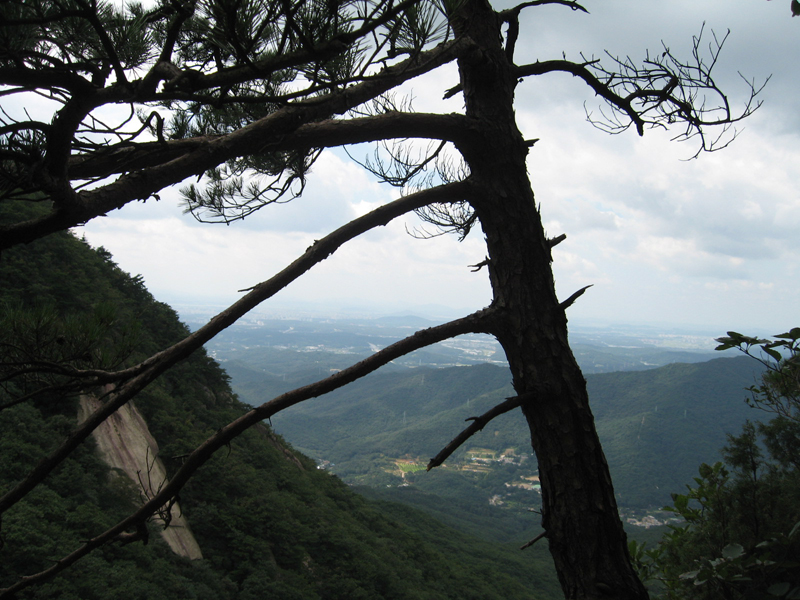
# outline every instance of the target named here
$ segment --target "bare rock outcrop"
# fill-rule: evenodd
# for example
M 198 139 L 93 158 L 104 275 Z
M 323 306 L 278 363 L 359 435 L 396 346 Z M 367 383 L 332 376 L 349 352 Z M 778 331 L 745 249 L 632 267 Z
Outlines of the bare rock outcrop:
M 158 457 L 158 444 L 150 433 L 146 422 L 133 403 L 129 402 L 112 415 L 94 431 L 93 435 L 103 459 L 110 467 L 121 470 L 131 479 L 142 494 L 151 495 L 167 478 L 166 470 L 162 462 Z M 177 502 L 171 509 L 171 517 L 168 527 L 161 529 L 162 537 L 176 554 L 192 559 L 202 559 L 202 552 L 187 523 L 181 512 Z M 94 396 L 81 396 L 78 420 L 82 421 L 100 405 L 100 401 Z

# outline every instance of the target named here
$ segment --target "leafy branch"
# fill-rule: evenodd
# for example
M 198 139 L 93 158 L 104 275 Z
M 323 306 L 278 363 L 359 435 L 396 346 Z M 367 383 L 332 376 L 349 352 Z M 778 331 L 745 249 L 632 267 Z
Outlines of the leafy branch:
M 773 336 L 773 340 L 747 336 L 730 330 L 726 336 L 715 339 L 719 344 L 715 349 L 721 351 L 734 348 L 762 364 L 767 370 L 761 385 L 754 385 L 747 388 L 751 393 L 748 403 L 752 406 L 768 412 L 774 413 L 796 422 L 800 422 L 800 328 L 792 328 L 790 331 Z

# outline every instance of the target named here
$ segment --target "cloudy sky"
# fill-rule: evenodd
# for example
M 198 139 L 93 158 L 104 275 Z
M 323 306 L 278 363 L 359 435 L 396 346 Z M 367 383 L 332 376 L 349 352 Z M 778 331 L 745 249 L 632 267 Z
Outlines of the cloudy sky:
M 662 51 L 662 42 L 677 56 L 690 57 L 693 37 L 704 27 L 704 40 L 730 32 L 718 65 L 718 80 L 736 107 L 746 101 L 748 89 L 739 75 L 758 83 L 772 76 L 762 95 L 764 106 L 740 126 L 739 136 L 728 149 L 689 161 L 697 146 L 669 141 L 679 131 L 609 136 L 586 123 L 586 109 L 596 112 L 601 105 L 584 83 L 565 75 L 550 75 L 520 84 L 517 95 L 517 119 L 525 138 L 540 138 L 528 157 L 531 180 L 549 234 L 569 236 L 554 252 L 557 287 L 562 299 L 589 283 L 594 286 L 569 310 L 573 323 L 601 321 L 686 327 L 721 333 L 732 328 L 766 336 L 800 324 L 800 195 L 797 172 L 800 161 L 800 101 L 797 62 L 800 57 L 800 19 L 792 20 L 789 0 L 586 0 L 589 15 L 556 6 L 533 7 L 524 13 L 517 53 L 517 63 L 555 58 L 612 55 L 641 59 L 647 50 Z M 204 225 L 181 213 L 175 192 L 164 193 L 161 200 L 128 206 L 80 229 L 92 244 L 106 246 L 125 270 L 142 275 L 156 298 L 178 305 L 227 303 L 239 297 L 239 291 L 273 275 L 324 233 L 396 196 L 396 190 L 379 185 L 341 151 L 325 153 L 315 166 L 305 196 L 293 203 L 268 207 L 242 222 L 230 225 Z M 336 312 L 350 306 L 378 313 L 414 312 L 430 316 L 454 316 L 486 305 L 491 300 L 486 272 L 472 273 L 468 266 L 483 259 L 485 251 L 480 231 L 461 243 L 450 236 L 421 241 L 406 233 L 419 225 L 408 216 L 352 242 L 270 302 L 266 310 L 279 311 L 305 307 Z M 416 109 L 448 112 L 461 110 L 459 98 L 440 103 L 443 90 L 455 84 L 454 68 L 413 83 Z M 353 155 L 364 156 L 369 148 L 353 148 Z

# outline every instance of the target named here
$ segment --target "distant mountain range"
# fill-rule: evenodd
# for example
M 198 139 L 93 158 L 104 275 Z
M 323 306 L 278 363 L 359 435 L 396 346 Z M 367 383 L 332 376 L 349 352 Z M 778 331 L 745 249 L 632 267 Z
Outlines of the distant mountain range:
M 285 377 L 290 376 L 312 364 L 323 369 L 337 368 L 386 346 L 416 331 L 440 323 L 413 316 L 401 316 L 374 318 L 329 318 L 281 319 L 254 316 L 229 328 L 209 343 L 208 349 L 223 363 L 240 361 L 257 372 Z M 713 346 L 712 336 L 686 335 L 660 335 L 647 328 L 640 329 L 630 328 L 625 330 L 579 330 L 570 334 L 573 351 L 584 373 L 643 370 L 678 362 L 690 363 L 706 361 L 721 356 L 711 350 Z M 462 366 L 486 363 L 506 365 L 505 357 L 498 343 L 491 336 L 474 334 L 462 336 L 419 350 L 395 361 L 394 365 L 408 367 L 431 366 L 439 367 Z
M 587 374 L 587 384 L 597 424 L 621 504 L 633 508 L 668 504 L 671 492 L 681 492 L 697 473 L 699 463 L 716 461 L 728 433 L 736 433 L 744 421 L 762 416 L 744 403 L 745 387 L 752 384 L 758 372 L 758 364 L 743 356 L 687 364 L 677 363 L 642 371 Z M 410 481 L 408 474 L 391 473 L 398 458 L 405 457 L 425 463 L 464 427 L 465 418 L 480 414 L 513 393 L 507 369 L 489 363 L 466 367 L 399 369 L 376 373 L 346 388 L 295 407 L 273 418 L 275 429 L 309 456 L 333 465 L 332 470 L 351 483 L 397 485 Z M 285 389 L 324 375 L 328 369 L 345 367 L 354 357 L 261 348 L 239 354 L 239 359 L 223 363 L 233 379 L 233 387 L 246 402 L 260 403 Z M 499 454 L 510 448 L 518 455 L 530 454 L 529 435 L 522 416 L 515 411 L 493 421 L 485 430 L 471 439 L 452 459 L 451 464 L 469 459 L 469 449 L 484 448 Z M 423 476 L 416 472 L 411 479 L 424 489 L 441 493 L 441 487 L 452 487 L 451 474 L 441 486 L 434 483 L 443 476 L 434 472 Z M 287 369 L 281 377 L 253 367 L 263 359 L 262 365 L 282 365 Z M 529 462 L 526 469 L 517 468 L 517 478 L 535 475 L 535 463 Z M 507 481 L 483 493 L 499 494 Z

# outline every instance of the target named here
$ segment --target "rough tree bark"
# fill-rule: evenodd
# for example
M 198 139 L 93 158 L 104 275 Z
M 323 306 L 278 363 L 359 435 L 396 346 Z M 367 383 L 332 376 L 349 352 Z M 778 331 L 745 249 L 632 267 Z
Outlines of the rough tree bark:
M 568 599 L 643 599 L 649 596 L 632 568 L 607 465 L 594 425 L 585 382 L 568 344 L 566 310 L 556 296 L 551 264 L 551 249 L 531 189 L 526 167 L 527 145 L 516 125 L 513 104 L 516 81 L 511 62 L 501 43 L 501 19 L 484 0 L 471 0 L 454 21 L 457 33 L 471 37 L 479 49 L 458 61 L 467 116 L 475 120 L 477 133 L 463 150 L 477 191 L 471 200 L 486 236 L 489 272 L 494 294 L 493 306 L 497 311 L 492 330 L 507 354 L 516 392 L 523 397 L 522 408 L 530 429 L 532 444 L 538 460 L 542 491 L 543 524 L 564 593 Z

